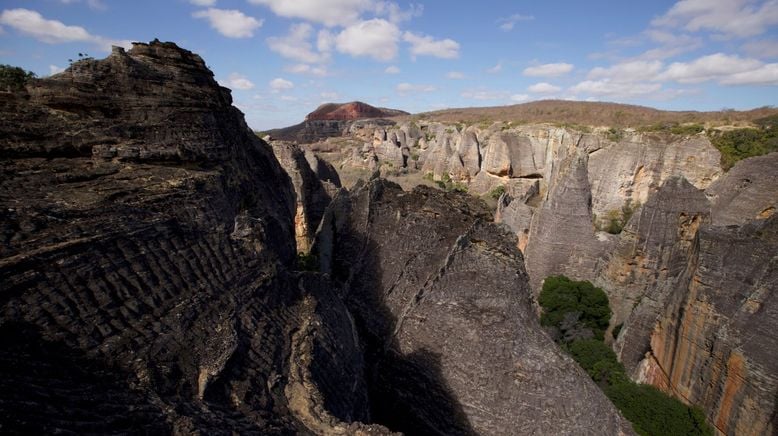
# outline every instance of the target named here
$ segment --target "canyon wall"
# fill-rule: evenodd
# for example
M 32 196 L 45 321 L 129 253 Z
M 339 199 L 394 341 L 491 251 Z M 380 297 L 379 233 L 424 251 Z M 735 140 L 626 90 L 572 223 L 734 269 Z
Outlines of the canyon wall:
M 330 167 L 290 145 L 272 148 L 250 132 L 226 88 L 220 87 L 200 57 L 171 43 L 154 42 L 116 50 L 105 60 L 79 60 L 63 73 L 27 83 L 23 91 L 0 94 L 1 172 L 0 183 L 0 418 L 4 432 L 27 434 L 68 433 L 238 434 L 391 434 L 398 429 L 436 434 L 514 434 L 517 429 L 552 434 L 632 434 L 631 428 L 580 368 L 553 345 L 538 324 L 521 255 L 505 228 L 488 222 L 492 214 L 475 198 L 427 189 L 407 193 L 384 181 L 371 181 L 352 193 L 338 189 Z
M 531 286 L 537 294 L 544 278 L 555 273 L 592 281 L 607 291 L 614 314 L 609 332 L 618 325 L 620 332 L 612 346 L 634 379 L 654 384 L 690 404 L 702 405 L 712 425 L 724 434 L 768 434 L 775 431 L 778 369 L 764 357 L 776 351 L 775 275 L 774 215 L 778 197 L 778 153 L 743 160 L 725 174 L 719 165 L 720 155 L 704 134 L 679 135 L 599 128 L 587 129 L 488 122 L 480 125 L 444 124 L 419 120 L 387 128 L 380 126 L 345 166 L 364 158 L 379 169 L 392 148 L 418 158 L 405 165 L 408 171 L 418 170 L 435 180 L 451 179 L 466 186 L 471 194 L 504 193 L 497 204 L 496 221 L 507 224 L 515 235 L 515 243 L 523 252 Z M 393 167 L 403 162 L 392 159 Z

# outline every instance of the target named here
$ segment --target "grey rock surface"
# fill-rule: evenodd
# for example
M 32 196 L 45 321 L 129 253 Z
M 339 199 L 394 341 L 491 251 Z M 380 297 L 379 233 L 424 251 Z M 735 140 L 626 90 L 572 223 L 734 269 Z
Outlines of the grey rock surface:
M 631 429 L 600 390 L 572 360 L 557 348 L 540 327 L 519 251 L 511 241 L 513 237 L 506 227 L 488 223 L 489 210 L 466 195 L 419 187 L 408 193 L 389 182 L 374 180 L 336 197 L 323 221 L 314 250 L 340 287 L 365 343 L 371 394 L 381 402 L 372 406 L 377 421 L 402 423 L 397 429 L 412 434 L 631 434 Z
M 767 155 L 746 159 L 737 163 L 734 167 L 711 185 L 706 191 L 713 204 L 713 224 L 724 226 L 729 225 L 739 225 L 751 220 L 768 218 L 774 214 L 778 205 L 778 153 L 772 153 Z

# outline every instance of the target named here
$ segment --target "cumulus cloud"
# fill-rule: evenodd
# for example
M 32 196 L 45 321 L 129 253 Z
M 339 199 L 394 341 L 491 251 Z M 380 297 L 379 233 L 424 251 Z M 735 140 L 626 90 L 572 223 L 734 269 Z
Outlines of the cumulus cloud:
M 339 99 L 339 94 L 336 92 L 320 92 L 320 97 L 326 101 L 335 101 Z
M 131 45 L 129 41 L 123 40 L 115 40 L 92 34 L 82 27 L 66 25 L 59 21 L 46 19 L 36 11 L 22 8 L 3 10 L 0 16 L 0 23 L 45 43 L 54 44 L 78 42 L 84 42 L 93 44 L 103 51 L 110 51 L 111 44 L 126 47 Z
M 496 74 L 502 71 L 503 67 L 503 62 L 501 61 L 492 67 L 487 69 L 486 72 L 492 74 Z
M 49 65 L 49 74 L 52 75 L 60 73 L 66 70 L 65 69 L 65 68 L 57 66 L 58 65 Z
M 393 65 L 389 66 L 384 70 L 385 75 L 386 74 L 399 74 L 401 71 L 397 66 Z
M 205 7 L 211 6 L 215 5 L 216 1 L 217 0 L 189 0 L 190 3 L 198 6 Z
M 704 56 L 689 62 L 676 62 L 671 64 L 656 78 L 659 80 L 672 80 L 681 83 L 698 83 L 710 80 L 719 79 L 723 79 L 734 74 L 751 72 L 763 66 L 759 60 L 744 58 L 734 55 L 728 55 L 720 53 Z
M 232 89 L 243 90 L 248 90 L 254 88 L 255 85 L 247 78 L 245 76 L 238 73 L 231 73 L 228 77 L 226 84 L 226 86 Z
M 513 15 L 506 17 L 501 18 L 496 21 L 497 24 L 499 24 L 499 28 L 504 31 L 509 31 L 514 28 L 516 23 L 524 21 L 530 21 L 535 19 L 535 17 L 530 15 L 514 14 Z
M 524 69 L 522 73 L 526 76 L 535 77 L 557 77 L 571 72 L 574 66 L 568 63 L 550 63 L 546 64 L 536 65 Z
M 85 2 L 91 9 L 100 10 L 104 10 L 108 7 L 100 0 L 85 0 Z M 58 0 L 64 4 L 73 4 L 80 3 L 82 0 Z
M 445 74 L 448 79 L 456 80 L 460 80 L 465 78 L 465 75 L 461 72 L 456 71 L 452 71 Z
M 750 41 L 743 45 L 743 50 L 751 56 L 765 58 L 778 58 L 778 40 L 756 40 L 754 41 Z
M 455 41 L 451 39 L 443 39 L 437 40 L 430 36 L 416 34 L 406 31 L 403 35 L 403 40 L 411 45 L 411 52 L 412 56 L 430 56 L 447 59 L 459 58 L 459 44 Z
M 607 78 L 602 80 L 588 80 L 581 82 L 570 88 L 570 91 L 575 94 L 583 94 L 614 99 L 628 99 L 636 97 L 644 96 L 655 93 L 661 90 L 662 86 L 658 83 L 625 83 L 613 82 Z
M 778 23 L 778 1 L 772 0 L 757 1 L 751 0 L 681 0 L 676 3 L 663 15 L 653 20 L 652 25 L 660 27 L 667 27 L 682 28 L 688 31 L 695 32 L 704 30 L 709 31 L 728 37 L 747 37 L 762 34 L 772 26 Z
M 721 79 L 719 83 L 726 85 L 778 85 L 778 63 L 770 63 L 762 66 L 753 70 L 732 74 Z
M 380 16 L 386 16 L 390 22 L 399 23 L 410 20 L 423 14 L 424 7 L 420 4 L 410 4 L 408 9 L 402 9 L 396 2 L 380 1 L 375 4 L 374 9 L 375 13 Z
M 302 63 L 303 64 L 298 64 L 287 66 L 284 69 L 285 71 L 296 74 L 305 74 L 319 77 L 323 77 L 328 75 L 329 73 L 326 67 L 320 66 L 314 66 Z
M 506 100 L 510 98 L 510 93 L 505 91 L 497 91 L 480 88 L 476 89 L 471 89 L 462 91 L 460 95 L 464 98 L 483 101 L 498 100 Z
M 648 80 L 654 79 L 660 72 L 663 66 L 662 62 L 658 61 L 634 60 L 613 65 L 609 67 L 597 67 L 592 69 L 587 76 L 588 79 L 609 79 L 610 82 L 617 83 L 625 83 Z
M 365 21 L 361 21 L 347 27 L 335 37 L 336 48 L 340 52 L 354 56 L 367 56 L 380 61 L 390 61 L 396 57 L 398 49 L 397 45 L 400 35 L 400 31 L 396 25 L 386 20 L 377 18 Z
M 290 81 L 282 78 L 275 78 L 268 83 L 272 92 L 276 93 L 294 88 L 294 84 Z
M 249 0 L 249 3 L 267 6 L 277 15 L 288 18 L 295 18 L 323 24 L 328 27 L 339 26 L 347 26 L 358 21 L 362 12 L 376 8 L 372 0 L 296 0 L 292 1 L 286 0 Z
M 396 86 L 396 91 L 402 95 L 405 95 L 411 93 L 430 92 L 434 92 L 437 88 L 431 85 L 416 84 L 406 83 L 401 83 Z
M 559 87 L 546 82 L 541 82 L 532 85 L 527 88 L 528 91 L 533 93 L 544 94 L 554 93 L 559 91 L 562 89 Z
M 266 41 L 270 49 L 284 57 L 290 59 L 305 63 L 318 63 L 328 60 L 328 54 L 318 52 L 313 49 L 313 44 L 309 41 L 313 34 L 313 27 L 307 23 L 300 23 L 291 25 L 288 35 L 281 37 L 268 37 Z
M 255 30 L 263 25 L 264 20 L 258 20 L 238 10 L 228 10 L 224 9 L 208 8 L 209 9 L 194 12 L 192 15 L 194 18 L 205 19 L 209 22 L 210 26 L 226 37 L 233 38 L 249 38 L 253 36 Z

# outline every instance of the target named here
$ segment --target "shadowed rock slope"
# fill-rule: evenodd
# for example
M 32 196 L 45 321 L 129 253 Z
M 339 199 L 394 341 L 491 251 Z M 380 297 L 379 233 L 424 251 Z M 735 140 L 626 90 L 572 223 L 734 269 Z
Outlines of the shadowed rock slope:
M 278 150 L 287 165 L 285 173 L 269 146 L 250 133 L 228 90 L 218 85 L 200 57 L 169 43 L 154 42 L 116 50 L 106 59 L 78 61 L 62 74 L 28 83 L 24 91 L 0 94 L 0 147 L 0 420 L 3 432 L 29 434 L 388 434 L 393 430 L 430 434 L 618 434 L 632 430 L 577 365 L 558 350 L 538 326 L 521 256 L 502 228 L 488 223 L 488 210 L 472 198 L 428 190 L 405 193 L 388 183 L 374 180 L 351 195 L 340 190 L 325 213 L 321 211 L 325 187 L 305 185 L 331 168 L 311 169 L 299 149 Z M 329 274 L 294 271 L 300 235 L 309 239 L 323 213 L 316 253 Z M 295 224 L 303 206 L 304 234 Z
M 513 243 L 509 229 L 489 222 L 490 214 L 485 205 L 461 193 L 445 193 L 423 186 L 406 193 L 390 182 L 375 179 L 350 193 L 340 192 L 323 220 L 314 249 L 322 261 L 322 269 L 332 274 L 354 319 L 360 336 L 365 340 L 367 370 L 373 409 L 378 423 L 396 423 L 394 428 L 412 434 L 610 434 L 631 433 L 631 429 L 598 388 L 570 358 L 558 349 L 540 328 L 521 254 Z

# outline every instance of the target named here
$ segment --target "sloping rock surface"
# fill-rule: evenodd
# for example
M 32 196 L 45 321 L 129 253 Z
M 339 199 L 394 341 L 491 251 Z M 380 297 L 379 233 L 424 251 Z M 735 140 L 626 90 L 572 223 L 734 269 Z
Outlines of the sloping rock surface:
M 446 193 L 422 186 L 405 193 L 397 185 L 377 179 L 336 197 L 323 221 L 314 251 L 342 289 L 342 294 L 365 345 L 373 412 L 379 423 L 396 422 L 396 429 L 412 434 L 608 434 L 631 433 L 631 429 L 599 389 L 571 359 L 559 350 L 539 326 L 521 256 L 507 228 L 490 223 L 487 207 L 464 194 Z

